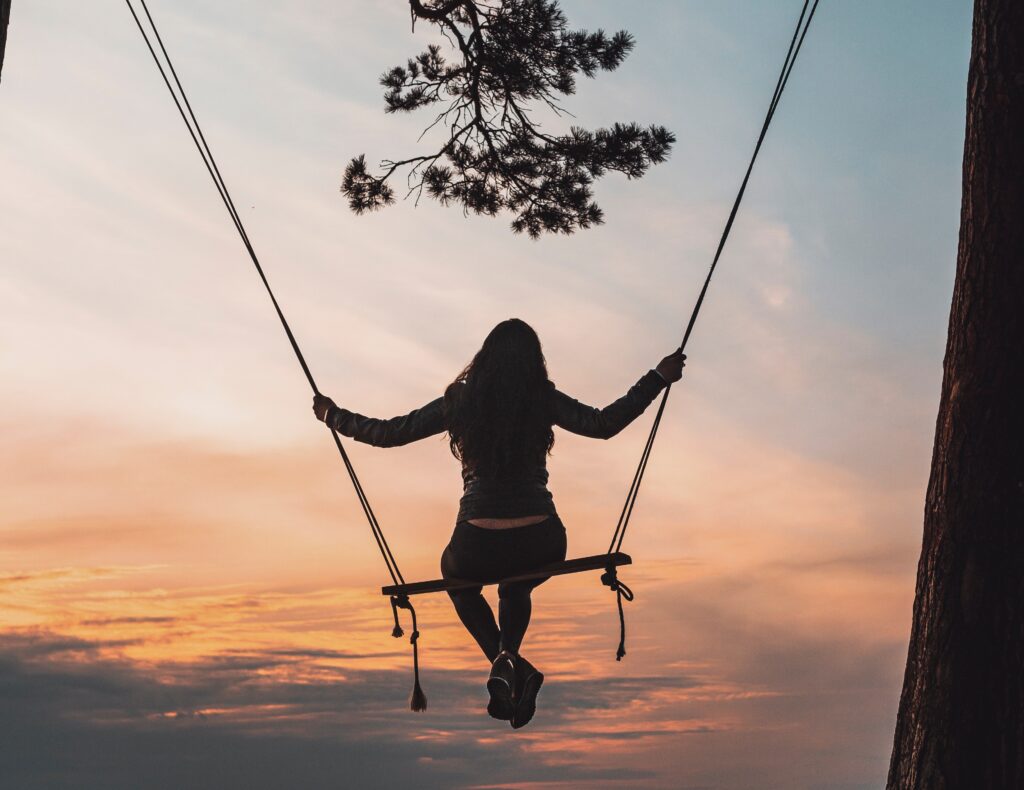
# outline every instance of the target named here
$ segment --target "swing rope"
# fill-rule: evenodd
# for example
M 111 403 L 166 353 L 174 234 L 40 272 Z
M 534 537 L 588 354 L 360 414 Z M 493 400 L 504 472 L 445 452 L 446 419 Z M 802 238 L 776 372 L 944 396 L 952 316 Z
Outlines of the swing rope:
M 820 0 L 805 0 L 795 27 L 783 65 L 759 135 L 719 241 L 709 269 L 692 311 L 679 348 L 680 353 L 684 351 L 693 330 L 711 281 L 731 231 L 756 161 L 818 5 Z M 671 388 L 668 384 L 662 397 L 630 486 L 607 552 L 610 561 L 612 554 L 620 551 L 647 467 Z M 625 654 L 625 624 L 622 600 L 633 601 L 633 591 L 618 579 L 616 566 L 610 562 L 600 580 L 615 593 L 620 624 L 620 639 L 615 658 L 619 661 Z
M 309 367 L 258 258 L 214 157 L 145 0 L 139 0 L 141 6 L 166 65 L 161 61 L 145 27 L 131 0 L 126 0 L 126 4 L 195 145 L 226 209 L 263 284 L 300 366 L 314 394 L 320 393 Z M 351 461 L 338 433 L 332 428 L 330 432 L 344 464 L 388 572 L 394 584 L 405 584 L 405 580 Z M 415 610 L 407 595 L 391 596 L 391 603 L 395 618 L 394 637 L 399 638 L 404 634 L 398 623 L 398 608 L 410 611 L 413 629 L 410 639 L 413 650 L 414 674 L 414 688 L 410 703 L 413 710 L 420 711 L 426 709 L 426 700 L 419 683 L 418 636 Z

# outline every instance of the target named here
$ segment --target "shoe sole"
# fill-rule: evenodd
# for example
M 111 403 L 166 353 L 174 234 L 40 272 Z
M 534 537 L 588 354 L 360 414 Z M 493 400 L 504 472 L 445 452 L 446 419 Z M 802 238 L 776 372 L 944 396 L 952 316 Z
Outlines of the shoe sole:
M 523 692 L 520 697 L 519 702 L 514 711 L 514 715 L 511 720 L 512 728 L 517 729 L 526 726 L 532 719 L 536 711 L 536 700 L 544 680 L 544 674 L 536 672 L 525 681 Z
M 500 678 L 492 677 L 487 682 L 487 688 L 490 695 L 487 711 L 491 717 L 499 720 L 508 721 L 512 719 L 515 709 L 512 699 L 512 690 L 508 683 Z

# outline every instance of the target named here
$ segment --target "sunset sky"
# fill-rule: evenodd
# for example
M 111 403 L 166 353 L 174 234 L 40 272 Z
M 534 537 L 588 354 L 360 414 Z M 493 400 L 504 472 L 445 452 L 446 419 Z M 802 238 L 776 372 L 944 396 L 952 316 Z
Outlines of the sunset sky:
M 951 0 L 822 0 L 691 343 L 685 378 L 674 390 L 625 547 L 636 563 L 621 574 L 638 595 L 627 607 L 628 657 L 617 664 L 615 600 L 592 573 L 554 580 L 539 590 L 524 653 L 548 675 L 535 722 L 517 733 L 484 714 L 486 665 L 443 596 L 418 599 L 426 713 L 409 712 L 410 645 L 391 638 L 390 608 L 378 589 L 388 579 L 331 440 L 311 415 L 308 385 L 123 2 L 14 1 L 0 105 L 0 787 L 23 788 L 602 788 L 713 790 L 868 790 L 884 783 L 903 667 L 956 248 L 970 4 Z M 566 104 L 585 128 L 629 120 L 667 125 L 679 138 L 670 160 L 633 183 L 611 174 L 595 187 L 607 224 L 572 236 L 533 241 L 510 233 L 507 218 L 470 218 L 427 200 L 356 218 L 338 191 L 345 162 L 363 152 L 370 162 L 422 152 L 438 137 L 415 140 L 432 116 L 385 116 L 377 76 L 437 38 L 397 0 L 150 0 L 260 257 L 323 390 L 343 406 L 380 417 L 403 413 L 436 397 L 471 357 L 494 322 L 517 315 L 538 329 L 555 383 L 595 406 L 612 401 L 678 343 L 765 111 L 800 1 L 562 0 L 572 27 L 632 31 L 638 46 L 618 71 L 584 81 Z M 460 470 L 440 437 L 394 451 L 347 445 L 408 579 L 434 578 L 458 506 Z M 572 556 L 604 551 L 652 415 L 605 444 L 558 432 L 549 469 Z

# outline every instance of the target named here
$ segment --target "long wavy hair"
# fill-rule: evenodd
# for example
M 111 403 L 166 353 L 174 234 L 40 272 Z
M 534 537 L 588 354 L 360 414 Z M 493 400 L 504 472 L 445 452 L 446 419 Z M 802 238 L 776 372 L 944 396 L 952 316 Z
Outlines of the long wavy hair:
M 524 321 L 512 317 L 494 327 L 470 363 L 445 391 L 445 404 L 448 417 L 450 444 L 453 455 L 479 474 L 495 475 L 514 473 L 543 458 L 552 448 L 554 439 L 549 412 L 549 392 L 555 387 L 549 379 L 541 343 L 535 331 Z

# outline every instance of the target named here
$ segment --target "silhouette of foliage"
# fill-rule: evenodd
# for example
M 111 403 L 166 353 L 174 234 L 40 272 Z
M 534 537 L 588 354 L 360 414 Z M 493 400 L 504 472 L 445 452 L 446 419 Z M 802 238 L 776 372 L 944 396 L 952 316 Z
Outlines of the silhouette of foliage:
M 548 134 L 533 117 L 536 109 L 548 108 L 560 117 L 565 111 L 557 101 L 575 92 L 577 76 L 594 77 L 598 71 L 618 68 L 635 44 L 631 35 L 623 30 L 613 34 L 569 30 L 557 0 L 410 0 L 413 23 L 422 19 L 436 26 L 457 54 L 457 61 L 447 62 L 439 45 L 431 44 L 424 52 L 381 75 L 386 113 L 405 112 L 442 105 L 426 132 L 438 125 L 448 129 L 448 139 L 437 151 L 399 160 L 383 160 L 380 174 L 370 173 L 363 154 L 352 159 L 345 170 L 342 190 L 357 215 L 395 202 L 390 179 L 400 169 L 408 166 L 407 195 L 425 193 L 445 205 L 460 204 L 465 212 L 494 216 L 504 209 L 513 213 L 512 229 L 535 238 L 544 232 L 570 233 L 603 222 L 602 211 L 593 200 L 592 184 L 608 171 L 621 172 L 631 179 L 641 177 L 651 165 L 665 161 L 676 138 L 666 127 L 621 123 L 592 131 L 572 125 L 565 134 Z

